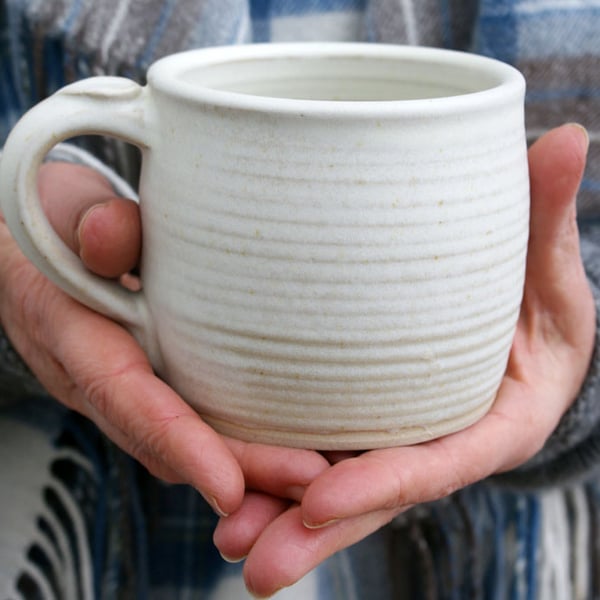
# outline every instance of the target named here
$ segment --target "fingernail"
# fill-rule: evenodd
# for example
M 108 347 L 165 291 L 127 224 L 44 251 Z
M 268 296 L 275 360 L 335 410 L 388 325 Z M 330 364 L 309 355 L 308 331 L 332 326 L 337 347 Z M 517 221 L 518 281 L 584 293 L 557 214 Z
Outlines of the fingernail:
M 590 141 L 589 134 L 585 126 L 581 125 L 580 123 L 574 122 L 569 124 L 578 129 L 582 132 L 584 140 L 585 140 L 585 149 L 587 153 L 587 151 L 589 147 Z
M 86 210 L 80 218 L 78 226 L 76 232 L 76 237 L 77 247 L 81 249 L 82 245 L 82 234 L 85 224 L 89 218 L 92 213 L 98 210 L 105 208 L 106 204 L 104 203 L 100 203 L 91 206 Z
M 282 586 L 278 587 L 273 591 L 269 593 L 259 593 L 254 590 L 252 583 L 252 577 L 245 577 L 245 583 L 246 589 L 250 595 L 254 598 L 258 600 L 264 600 L 270 598 L 277 593 L 287 586 Z
M 333 518 L 333 519 L 320 523 L 310 523 L 304 520 L 302 525 L 308 529 L 315 530 L 324 528 L 334 524 L 340 521 L 340 518 Z
M 87 221 L 91 214 L 98 210 L 104 209 L 107 205 L 106 203 L 102 202 L 93 205 L 86 209 L 81 216 L 79 220 L 79 228 L 81 228 L 86 221 Z
M 206 496 L 200 492 L 214 511 L 218 516 L 223 518 L 229 516 L 229 513 L 225 512 L 220 506 L 218 502 L 215 497 L 211 496 Z
M 261 595 L 255 592 L 247 586 L 247 590 L 250 595 L 257 600 L 265 600 L 272 597 L 274 595 L 278 592 L 284 588 L 280 588 L 276 590 L 272 593 L 267 595 Z
M 241 562 L 247 557 L 245 556 L 239 558 L 236 558 L 230 557 L 226 555 L 219 551 L 221 558 L 228 563 L 233 564 L 235 564 Z

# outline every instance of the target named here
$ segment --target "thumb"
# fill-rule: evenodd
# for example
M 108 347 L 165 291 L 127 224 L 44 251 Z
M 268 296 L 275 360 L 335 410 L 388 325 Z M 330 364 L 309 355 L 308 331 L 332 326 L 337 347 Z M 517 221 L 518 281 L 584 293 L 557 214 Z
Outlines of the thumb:
M 571 361 L 570 378 L 576 388 L 581 383 L 591 355 L 594 337 L 593 321 L 595 310 L 580 253 L 579 237 L 576 216 L 576 197 L 584 171 L 589 140 L 586 131 L 579 125 L 565 125 L 551 131 L 537 141 L 529 151 L 531 194 L 531 218 L 525 291 L 521 314 L 521 323 L 532 339 L 541 340 L 541 347 L 554 352 L 560 351 L 560 362 Z
M 587 133 L 583 127 L 575 124 L 568 124 L 550 131 L 536 142 L 529 150 L 529 159 L 531 194 L 531 218 L 529 252 L 531 263 L 547 263 L 551 260 L 556 261 L 553 271 L 560 270 L 575 257 L 579 257 L 579 244 L 576 221 L 576 207 L 575 200 L 584 171 L 589 140 Z
M 138 208 L 135 202 L 117 197 L 111 185 L 102 175 L 86 166 L 58 162 L 44 164 L 39 171 L 38 185 L 41 201 L 49 221 L 65 244 L 80 257 L 87 268 L 101 276 L 113 278 L 128 272 L 137 265 L 141 246 L 141 228 Z

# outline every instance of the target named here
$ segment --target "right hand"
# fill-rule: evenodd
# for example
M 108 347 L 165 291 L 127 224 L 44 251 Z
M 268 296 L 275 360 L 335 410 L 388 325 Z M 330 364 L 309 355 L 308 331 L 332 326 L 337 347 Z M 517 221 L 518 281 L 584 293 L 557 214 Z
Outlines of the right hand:
M 256 489 L 269 495 L 300 500 L 304 489 L 329 463 L 316 452 L 277 448 L 227 439 L 217 434 L 167 385 L 155 375 L 144 353 L 131 335 L 120 325 L 76 302 L 44 277 L 22 254 L 4 222 L 0 218 L 0 323 L 15 347 L 48 392 L 65 405 L 91 419 L 115 443 L 146 466 L 154 475 L 167 481 L 189 484 L 198 489 L 219 515 L 231 514 L 241 505 L 246 488 Z M 47 163 L 40 169 L 38 189 L 49 220 L 65 243 L 78 255 L 89 269 L 104 277 L 116 278 L 136 267 L 141 247 L 141 227 L 137 205 L 132 201 L 115 197 L 112 187 L 104 177 L 86 167 L 64 163 Z
M 576 196 L 585 168 L 588 138 L 580 126 L 566 125 L 546 133 L 529 150 L 531 193 L 531 219 L 524 295 L 518 324 L 505 375 L 494 403 L 489 412 L 476 423 L 456 433 L 416 445 L 376 449 L 345 458 L 338 453 L 331 468 L 319 475 L 307 490 L 300 505 L 277 511 L 274 505 L 270 522 L 256 509 L 257 497 L 249 497 L 240 510 L 220 522 L 214 536 L 218 548 L 232 558 L 246 556 L 244 575 L 249 589 L 262 598 L 297 581 L 326 558 L 359 540 L 390 521 L 396 515 L 417 504 L 435 501 L 493 474 L 512 470 L 537 454 L 576 399 L 588 370 L 596 342 L 596 307 L 582 261 L 576 219 Z

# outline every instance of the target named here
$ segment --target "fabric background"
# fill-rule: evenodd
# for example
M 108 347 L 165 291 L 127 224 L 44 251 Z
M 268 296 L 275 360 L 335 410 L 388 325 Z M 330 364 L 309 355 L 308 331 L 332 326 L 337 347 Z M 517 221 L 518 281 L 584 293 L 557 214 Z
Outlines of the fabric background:
M 269 41 L 344 40 L 430 45 L 476 52 L 510 62 L 522 70 L 529 82 L 526 109 L 529 140 L 566 121 L 580 121 L 590 132 L 589 162 L 579 199 L 579 217 L 589 246 L 583 253 L 594 262 L 600 240 L 596 226 L 600 213 L 600 6 L 599 0 L 32 0 L 0 0 L 0 145 L 19 116 L 30 106 L 68 82 L 91 75 L 118 74 L 143 82 L 146 68 L 161 55 L 192 47 Z M 563 433 L 552 443 L 544 472 L 535 461 L 512 479 L 513 489 L 494 481 L 476 485 L 434 504 L 421 506 L 396 520 L 392 526 L 335 556 L 315 572 L 309 599 L 493 599 L 585 600 L 600 596 L 600 485 L 594 477 L 600 443 L 597 437 L 598 366 L 595 362 L 586 389 L 561 426 Z M 28 424 L 59 449 L 65 444 L 92 461 L 96 480 L 83 486 L 80 480 L 59 474 L 85 513 L 92 554 L 95 592 L 97 598 L 215 598 L 224 581 L 239 581 L 240 567 L 224 564 L 209 541 L 215 519 L 195 491 L 183 486 L 166 486 L 155 481 L 81 419 L 65 411 L 47 398 L 34 398 L 4 408 L 1 418 Z M 77 141 L 135 184 L 137 154 L 111 140 L 86 138 Z M 38 392 L 5 340 L 0 343 L 0 387 L 26 395 Z M 569 482 L 573 467 L 588 474 L 587 479 Z M 597 270 L 587 265 L 591 279 L 598 286 Z

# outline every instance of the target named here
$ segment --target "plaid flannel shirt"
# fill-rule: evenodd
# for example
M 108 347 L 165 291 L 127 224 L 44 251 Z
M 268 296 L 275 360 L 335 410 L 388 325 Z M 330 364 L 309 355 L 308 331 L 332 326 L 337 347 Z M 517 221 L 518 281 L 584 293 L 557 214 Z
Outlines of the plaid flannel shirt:
M 600 40 L 600 3 L 596 0 L 378 0 L 152 0 L 105 0 L 95 3 L 83 0 L 48 1 L 34 0 L 4 0 L 0 17 L 0 141 L 23 111 L 44 96 L 68 82 L 92 74 L 121 74 L 141 79 L 150 63 L 163 54 L 190 47 L 250 42 L 301 40 L 360 40 L 440 46 L 486 54 L 516 65 L 528 78 L 527 123 L 532 139 L 551 127 L 571 120 L 585 124 L 591 135 L 590 162 L 581 193 L 582 213 L 589 214 L 600 191 Z
M 592 234 L 600 209 L 600 2 L 596 0 L 34 0 L 3 0 L 0 4 L 0 141 L 27 108 L 65 83 L 93 74 L 120 74 L 142 81 L 148 65 L 164 54 L 192 47 L 253 42 L 304 40 L 348 40 L 440 46 L 482 53 L 511 63 L 523 71 L 528 81 L 527 122 L 530 139 L 565 121 L 579 121 L 590 131 L 589 163 L 579 200 L 582 223 Z M 600 511 L 600 486 L 593 480 L 566 490 L 527 494 L 482 484 L 460 492 L 447 499 L 408 513 L 389 527 L 337 555 L 281 598 L 357 599 L 484 598 L 544 599 L 591 598 L 600 594 Z M 154 480 L 110 444 L 90 424 L 42 397 L 7 408 L 4 417 L 36 426 L 57 450 L 66 447 L 90 459 L 96 477 L 85 477 L 81 465 L 58 462 L 51 471 L 76 497 L 86 521 L 93 565 L 93 596 L 99 598 L 205 598 L 229 600 L 245 598 L 240 581 L 240 567 L 224 563 L 210 542 L 215 518 L 196 492 L 184 486 L 167 486 Z M 123 173 L 131 172 L 109 142 L 91 143 L 95 152 Z M 36 581 L 21 574 L 18 582 L 23 597 L 35 597 Z M 0 364 L 0 384 L 6 376 L 14 392 L 23 373 L 3 373 Z M 50 568 L 33 552 L 26 558 L 42 570 Z M 564 546 L 567 557 L 556 550 Z M 3 571 L 0 563 L 0 593 Z

